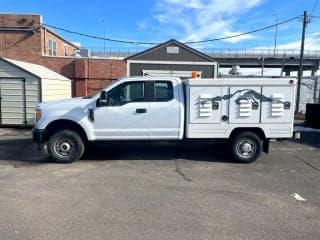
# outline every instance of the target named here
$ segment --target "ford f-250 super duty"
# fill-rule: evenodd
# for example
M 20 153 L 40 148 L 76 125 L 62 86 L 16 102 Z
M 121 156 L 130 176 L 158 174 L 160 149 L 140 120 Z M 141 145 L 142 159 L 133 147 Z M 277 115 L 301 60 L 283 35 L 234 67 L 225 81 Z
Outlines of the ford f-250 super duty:
M 99 93 L 92 97 L 77 98 L 53 102 L 39 103 L 36 109 L 33 136 L 34 141 L 41 145 L 46 144 L 48 152 L 52 159 L 58 162 L 71 162 L 80 158 L 83 154 L 87 143 L 93 141 L 146 140 L 179 141 L 186 139 L 203 140 L 225 139 L 229 141 L 231 154 L 235 159 L 241 162 L 252 162 L 258 158 L 262 150 L 268 152 L 269 138 L 291 138 L 293 133 L 293 124 L 296 81 L 290 78 L 247 78 L 189 79 L 183 80 L 176 78 L 152 77 L 138 77 L 121 79 L 108 86 Z

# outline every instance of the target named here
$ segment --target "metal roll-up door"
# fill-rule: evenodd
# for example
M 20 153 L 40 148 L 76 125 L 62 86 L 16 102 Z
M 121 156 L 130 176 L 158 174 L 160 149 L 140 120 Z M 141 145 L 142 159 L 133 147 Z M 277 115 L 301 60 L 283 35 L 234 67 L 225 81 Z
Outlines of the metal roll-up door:
M 0 81 L 0 125 L 22 125 L 26 124 L 26 114 L 25 83 L 24 79 L 5 78 L 1 78 Z

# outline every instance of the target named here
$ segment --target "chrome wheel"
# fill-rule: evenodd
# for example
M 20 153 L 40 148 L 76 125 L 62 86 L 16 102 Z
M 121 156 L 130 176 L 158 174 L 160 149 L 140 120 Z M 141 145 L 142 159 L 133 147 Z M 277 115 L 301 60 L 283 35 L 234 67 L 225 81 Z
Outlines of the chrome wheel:
M 248 131 L 244 131 L 238 133 L 233 137 L 231 142 L 232 152 L 231 152 L 234 159 L 239 162 L 245 163 L 249 163 L 254 161 L 260 156 L 262 148 L 262 140 L 258 135 L 253 132 Z
M 242 139 L 237 143 L 236 147 L 237 153 L 243 157 L 244 158 L 251 158 L 255 154 L 257 147 L 255 141 L 254 141 L 250 139 Z

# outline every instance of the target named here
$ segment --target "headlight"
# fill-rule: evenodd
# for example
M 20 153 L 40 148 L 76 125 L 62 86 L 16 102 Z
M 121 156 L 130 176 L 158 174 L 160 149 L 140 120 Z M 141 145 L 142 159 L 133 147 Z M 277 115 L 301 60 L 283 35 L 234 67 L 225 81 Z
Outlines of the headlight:
M 41 117 L 41 111 L 40 110 L 36 110 L 35 113 L 35 122 L 37 122 Z

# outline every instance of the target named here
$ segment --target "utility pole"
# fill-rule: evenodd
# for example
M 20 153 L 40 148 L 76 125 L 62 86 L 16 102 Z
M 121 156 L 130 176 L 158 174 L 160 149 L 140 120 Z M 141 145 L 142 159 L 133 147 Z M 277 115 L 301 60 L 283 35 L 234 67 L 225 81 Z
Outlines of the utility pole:
M 265 66 L 264 61 L 264 56 L 262 56 L 261 59 L 261 75 L 263 78 L 264 74 L 264 64 Z
M 301 43 L 300 53 L 299 66 L 298 76 L 297 93 L 296 102 L 295 113 L 298 114 L 299 112 L 300 94 L 301 82 L 303 74 L 303 63 L 304 53 L 305 37 L 305 33 L 307 25 L 309 22 L 308 18 L 307 11 L 304 11 L 303 18 L 302 36 Z
M 105 25 L 105 21 L 106 20 L 102 19 L 103 24 L 103 28 L 104 34 L 103 33 L 104 41 L 103 39 L 104 43 L 104 56 L 105 58 L 106 50 L 106 36 Z

